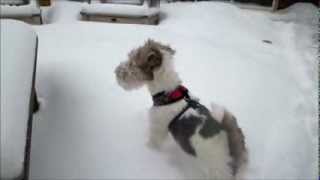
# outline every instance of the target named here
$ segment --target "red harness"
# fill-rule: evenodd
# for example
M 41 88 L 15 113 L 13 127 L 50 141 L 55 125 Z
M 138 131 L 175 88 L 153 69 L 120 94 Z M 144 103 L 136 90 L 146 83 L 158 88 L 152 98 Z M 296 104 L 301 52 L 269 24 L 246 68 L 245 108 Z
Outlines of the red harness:
M 170 92 L 167 92 L 163 91 L 156 94 L 152 96 L 153 100 L 154 106 L 158 106 L 171 104 L 176 102 L 185 98 L 189 98 L 188 91 L 188 89 L 181 85 L 180 84 L 177 88 Z

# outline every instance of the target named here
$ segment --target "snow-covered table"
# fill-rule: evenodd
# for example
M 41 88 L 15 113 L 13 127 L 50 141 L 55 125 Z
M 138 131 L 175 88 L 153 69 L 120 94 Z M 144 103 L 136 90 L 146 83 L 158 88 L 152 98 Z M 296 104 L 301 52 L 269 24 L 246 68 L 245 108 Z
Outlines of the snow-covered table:
M 1 20 L 1 67 L 1 117 L 0 121 L 1 125 L 1 152 L 0 156 L 1 162 L 1 175 L 0 179 L 27 179 L 29 162 L 31 130 L 32 120 L 32 113 L 37 105 L 34 85 L 36 68 L 37 46 L 37 35 L 31 26 L 19 21 L 11 20 Z
M 151 24 L 155 25 L 159 23 L 159 1 L 155 0 L 148 0 L 150 1 L 145 0 L 141 5 L 124 4 L 106 3 L 102 3 L 104 4 L 98 3 L 88 4 L 83 7 L 81 11 L 82 19 L 85 20 L 97 21 L 114 22 L 124 23 L 145 24 Z
M 40 24 L 44 23 L 42 21 L 41 10 L 39 6 L 38 5 L 36 0 L 29 0 L 31 1 L 27 4 L 20 5 L 10 4 L 1 4 L 0 7 L 0 18 L 4 18 L 17 19 L 25 21 L 29 23 L 36 24 Z

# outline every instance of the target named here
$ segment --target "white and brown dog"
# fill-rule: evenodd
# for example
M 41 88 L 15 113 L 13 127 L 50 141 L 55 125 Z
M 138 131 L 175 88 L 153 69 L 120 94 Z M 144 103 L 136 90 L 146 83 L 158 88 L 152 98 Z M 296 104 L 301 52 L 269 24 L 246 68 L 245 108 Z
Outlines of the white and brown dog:
M 148 145 L 157 148 L 162 144 L 170 132 L 172 136 L 175 140 L 186 153 L 198 159 L 205 165 L 208 179 L 235 179 L 238 175 L 240 171 L 247 163 L 247 151 L 245 145 L 243 133 L 239 127 L 234 116 L 224 108 L 213 104 L 211 111 L 201 104 L 198 99 L 190 95 L 187 89 L 181 85 L 182 82 L 174 68 L 173 61 L 174 50 L 168 46 L 152 40 L 148 40 L 144 45 L 130 52 L 128 61 L 122 63 L 116 68 L 115 72 L 117 80 L 120 86 L 127 90 L 136 89 L 146 84 L 152 97 L 154 104 L 149 111 L 150 119 L 150 137 Z

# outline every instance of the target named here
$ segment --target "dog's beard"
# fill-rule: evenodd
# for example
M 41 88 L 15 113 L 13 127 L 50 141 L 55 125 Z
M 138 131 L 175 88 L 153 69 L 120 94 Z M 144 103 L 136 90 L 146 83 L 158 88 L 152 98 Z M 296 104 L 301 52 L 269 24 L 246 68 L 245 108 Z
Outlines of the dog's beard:
M 133 81 L 127 82 L 120 80 L 117 78 L 117 81 L 120 86 L 125 90 L 129 90 L 127 91 L 131 90 L 138 89 L 144 85 L 145 84 L 137 81 Z
M 116 68 L 115 72 L 117 81 L 120 86 L 125 90 L 130 90 L 137 89 L 141 87 L 145 84 L 144 77 L 141 71 L 137 68 L 131 66 L 130 68 L 128 65 L 128 64 L 123 62 Z

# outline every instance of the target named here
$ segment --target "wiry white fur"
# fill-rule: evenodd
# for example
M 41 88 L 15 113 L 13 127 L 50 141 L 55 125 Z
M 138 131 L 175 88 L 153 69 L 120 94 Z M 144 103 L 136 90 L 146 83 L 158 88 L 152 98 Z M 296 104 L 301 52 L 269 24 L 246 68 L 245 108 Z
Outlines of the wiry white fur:
M 170 105 L 164 106 L 154 106 L 149 110 L 150 128 L 150 137 L 148 143 L 148 145 L 154 148 L 159 148 L 165 140 L 169 133 L 168 128 L 169 124 L 174 117 L 180 112 L 182 111 L 182 109 L 188 104 L 184 101 L 180 101 L 178 102 Z
M 152 81 L 147 82 L 147 86 L 151 95 L 153 95 L 159 92 L 164 91 L 169 91 L 174 89 L 179 85 L 181 84 L 181 80 L 178 75 L 176 71 L 174 70 L 174 66 L 172 56 L 169 52 L 161 50 L 162 56 L 163 54 L 163 59 L 161 67 L 160 67 L 154 71 L 154 80 Z

